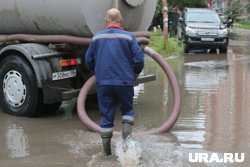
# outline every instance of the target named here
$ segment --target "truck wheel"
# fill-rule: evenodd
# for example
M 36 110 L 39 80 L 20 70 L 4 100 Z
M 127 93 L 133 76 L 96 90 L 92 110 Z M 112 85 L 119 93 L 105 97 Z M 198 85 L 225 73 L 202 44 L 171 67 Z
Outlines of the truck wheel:
M 36 115 L 42 103 L 40 98 L 41 94 L 37 88 L 36 79 L 34 74 L 27 61 L 24 59 L 16 55 L 12 55 L 7 57 L 1 62 L 0 67 L 0 103 L 2 108 L 4 112 L 14 115 L 21 116 L 27 116 L 32 117 Z
M 43 106 L 45 111 L 54 112 L 56 112 L 60 107 L 62 103 L 63 102 L 59 102 L 55 103 L 49 104 L 44 104 Z

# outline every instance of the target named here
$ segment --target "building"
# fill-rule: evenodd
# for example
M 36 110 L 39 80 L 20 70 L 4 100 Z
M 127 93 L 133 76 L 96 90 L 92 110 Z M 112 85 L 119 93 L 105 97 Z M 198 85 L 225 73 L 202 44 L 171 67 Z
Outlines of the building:
M 208 0 L 208 4 L 211 4 L 211 8 L 214 9 L 219 13 L 224 13 L 227 8 L 232 4 L 230 3 L 237 2 L 239 1 L 237 0 Z M 240 0 L 240 4 L 246 4 L 247 2 L 247 0 Z
M 228 1 L 230 0 L 213 0 L 212 3 L 212 8 L 214 9 L 219 13 L 224 13 L 226 9 L 228 6 Z

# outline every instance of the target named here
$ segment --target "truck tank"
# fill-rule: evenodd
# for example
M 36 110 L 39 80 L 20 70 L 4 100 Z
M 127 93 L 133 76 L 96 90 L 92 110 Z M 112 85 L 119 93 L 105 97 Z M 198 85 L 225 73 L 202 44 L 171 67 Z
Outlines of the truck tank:
M 26 34 L 49 35 L 71 35 L 85 37 L 89 37 L 101 30 L 105 27 L 105 17 L 107 10 L 114 7 L 119 8 L 124 18 L 123 26 L 130 31 L 143 31 L 147 30 L 153 17 L 157 1 L 158 0 L 52 0 L 35 0 L 24 0 L 20 1 L 14 0 L 0 0 L 0 34 L 4 35 L 9 34 Z

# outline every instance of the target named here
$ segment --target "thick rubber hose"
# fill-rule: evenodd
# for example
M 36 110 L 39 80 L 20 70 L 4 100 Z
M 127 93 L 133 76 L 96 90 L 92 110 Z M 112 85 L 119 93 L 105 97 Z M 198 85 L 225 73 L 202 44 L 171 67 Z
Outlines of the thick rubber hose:
M 0 42 L 9 42 L 18 41 L 22 42 L 41 43 L 68 43 L 70 44 L 87 46 L 91 43 L 91 38 L 79 37 L 75 36 L 63 35 L 43 35 L 25 34 L 13 34 L 11 35 L 0 35 Z M 150 34 L 147 32 L 140 31 L 138 32 L 133 32 L 136 38 L 138 43 L 142 45 L 148 45 L 149 43 Z
M 156 128 L 148 130 L 149 131 L 139 132 L 134 133 L 132 134 L 143 135 L 149 135 L 161 133 L 169 131 L 176 122 L 178 119 L 180 112 L 181 103 L 181 99 L 179 85 L 174 73 L 169 65 L 159 53 L 148 47 L 145 47 L 143 50 L 145 54 L 149 55 L 151 57 L 158 63 L 165 73 L 169 80 L 173 90 L 174 99 L 174 103 L 171 115 L 170 116 L 162 125 Z M 86 113 L 85 107 L 85 103 L 87 96 L 88 93 L 95 83 L 96 81 L 94 76 L 93 76 L 85 83 L 81 90 L 77 100 L 77 111 L 80 118 L 83 123 L 90 129 L 96 132 L 100 132 L 101 129 L 100 126 L 91 120 Z M 114 134 L 119 134 L 122 132 L 119 132 L 115 131 Z

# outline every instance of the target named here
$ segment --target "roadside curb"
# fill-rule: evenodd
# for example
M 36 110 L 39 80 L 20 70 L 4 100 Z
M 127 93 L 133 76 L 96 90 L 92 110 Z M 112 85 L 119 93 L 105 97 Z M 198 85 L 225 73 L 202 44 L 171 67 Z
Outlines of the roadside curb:
M 245 33 L 250 34 L 250 30 L 243 29 L 237 28 L 233 28 L 233 33 L 244 33 L 241 35 L 245 35 Z

